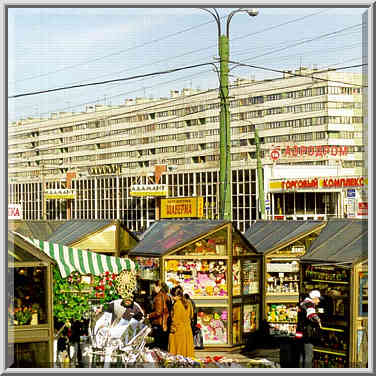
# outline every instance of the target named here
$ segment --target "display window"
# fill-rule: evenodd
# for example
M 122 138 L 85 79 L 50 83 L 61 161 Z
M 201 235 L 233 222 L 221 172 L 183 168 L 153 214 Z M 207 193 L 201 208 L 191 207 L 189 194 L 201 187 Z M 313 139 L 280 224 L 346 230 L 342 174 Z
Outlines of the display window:
M 241 264 L 240 260 L 233 260 L 232 270 L 233 276 L 233 296 L 237 296 L 241 295 Z
M 198 241 L 176 252 L 176 255 L 183 256 L 227 256 L 227 246 L 226 242 L 227 236 L 227 229 L 225 228 L 216 232 L 198 240 Z
M 243 329 L 244 333 L 250 333 L 258 329 L 259 327 L 259 309 L 260 305 L 258 304 L 245 304 L 243 310 Z
M 173 286 L 178 284 L 181 285 L 185 293 L 187 293 L 192 297 L 221 297 L 228 296 L 227 285 L 227 260 L 208 260 L 202 259 L 198 260 L 190 259 L 173 259 L 165 261 L 165 280 L 168 285 Z
M 243 295 L 255 294 L 259 293 L 260 282 L 260 278 L 259 263 L 252 260 L 244 260 L 242 263 L 242 268 L 243 290 Z
M 228 312 L 227 307 L 219 308 L 210 308 L 198 307 L 198 316 L 197 321 L 201 328 L 203 336 L 204 345 L 222 345 L 227 343 L 227 325 L 229 321 L 228 318 Z
M 160 277 L 159 269 L 160 265 L 159 262 L 159 258 L 153 257 L 145 257 L 137 256 L 134 261 L 138 264 L 139 268 L 138 275 L 137 275 L 140 279 L 147 280 L 158 280 Z
M 293 303 L 285 303 L 281 304 L 276 303 L 272 304 L 267 304 L 267 321 L 269 325 L 271 335 L 282 336 L 295 336 L 296 330 L 297 320 L 298 308 L 297 304 Z
M 233 231 L 232 237 L 233 237 L 232 251 L 234 257 L 239 256 L 249 255 L 253 255 L 254 254 L 245 243 L 243 239 L 239 236 L 239 234 Z
M 34 325 L 44 324 L 47 323 L 47 310 L 46 281 L 47 267 L 15 267 L 14 270 L 8 267 L 8 272 L 12 274 L 12 278 L 9 279 L 11 285 L 10 289 L 14 291 L 14 295 L 9 297 L 8 308 L 8 324 L 11 326 Z
M 275 262 L 266 264 L 266 296 L 293 295 L 299 295 L 299 265 L 297 261 L 293 261 L 291 262 Z
M 241 306 L 234 306 L 233 309 L 232 313 L 233 315 L 233 344 L 237 344 L 241 342 Z
M 359 275 L 359 316 L 368 316 L 368 272 L 360 272 Z

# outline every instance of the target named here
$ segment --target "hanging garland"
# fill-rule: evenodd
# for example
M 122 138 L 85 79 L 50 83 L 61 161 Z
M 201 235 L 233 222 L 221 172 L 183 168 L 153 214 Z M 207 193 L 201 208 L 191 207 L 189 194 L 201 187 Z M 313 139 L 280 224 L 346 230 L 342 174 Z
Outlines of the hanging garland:
M 136 274 L 125 270 L 123 270 L 116 278 L 116 286 L 118 294 L 123 298 L 132 298 L 137 285 L 137 279 Z

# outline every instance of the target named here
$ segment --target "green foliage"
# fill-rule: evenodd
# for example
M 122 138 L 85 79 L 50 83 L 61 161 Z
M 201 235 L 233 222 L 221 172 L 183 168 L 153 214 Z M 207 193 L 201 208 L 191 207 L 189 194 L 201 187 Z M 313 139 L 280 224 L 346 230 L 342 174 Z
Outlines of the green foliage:
M 58 268 L 55 266 L 53 276 L 53 284 L 54 300 L 53 315 L 59 322 L 66 323 L 72 320 L 81 320 L 88 316 L 90 308 L 91 301 L 95 300 L 96 304 L 104 304 L 120 297 L 117 293 L 115 280 L 116 275 L 108 272 L 104 273 L 100 276 L 92 276 L 92 283 L 88 284 L 81 281 L 81 276 L 78 272 L 74 271 L 66 278 L 62 278 Z

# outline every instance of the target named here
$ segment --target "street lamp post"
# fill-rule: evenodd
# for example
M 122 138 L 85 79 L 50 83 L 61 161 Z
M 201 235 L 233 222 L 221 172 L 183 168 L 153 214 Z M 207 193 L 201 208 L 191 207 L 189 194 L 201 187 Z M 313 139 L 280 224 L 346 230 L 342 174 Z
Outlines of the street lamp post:
M 226 25 L 226 34 L 222 36 L 221 27 L 221 21 L 218 13 L 215 8 L 210 9 L 204 8 L 199 8 L 208 12 L 215 18 L 218 28 L 218 50 L 220 61 L 219 95 L 220 97 L 220 205 L 219 209 L 220 219 L 231 220 L 232 216 L 231 180 L 231 131 L 230 126 L 229 97 L 229 83 L 228 79 L 229 67 L 229 27 L 231 19 L 236 13 L 245 12 L 252 17 L 257 16 L 259 10 L 240 8 L 233 11 L 228 15 Z

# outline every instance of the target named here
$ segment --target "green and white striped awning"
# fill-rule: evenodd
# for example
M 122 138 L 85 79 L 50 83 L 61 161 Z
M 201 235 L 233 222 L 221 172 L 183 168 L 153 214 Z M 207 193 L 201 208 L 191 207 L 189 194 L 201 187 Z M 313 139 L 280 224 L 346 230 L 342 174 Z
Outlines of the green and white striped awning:
M 107 271 L 118 274 L 123 270 L 131 271 L 135 272 L 136 268 L 135 263 L 131 260 L 127 258 L 122 258 L 100 254 L 95 252 L 87 251 L 76 248 L 68 247 L 64 245 L 36 239 L 29 238 L 22 235 L 18 234 L 27 241 L 31 243 L 57 262 L 62 277 L 65 278 L 73 271 L 77 271 L 81 274 L 86 275 L 88 274 L 99 275 Z

